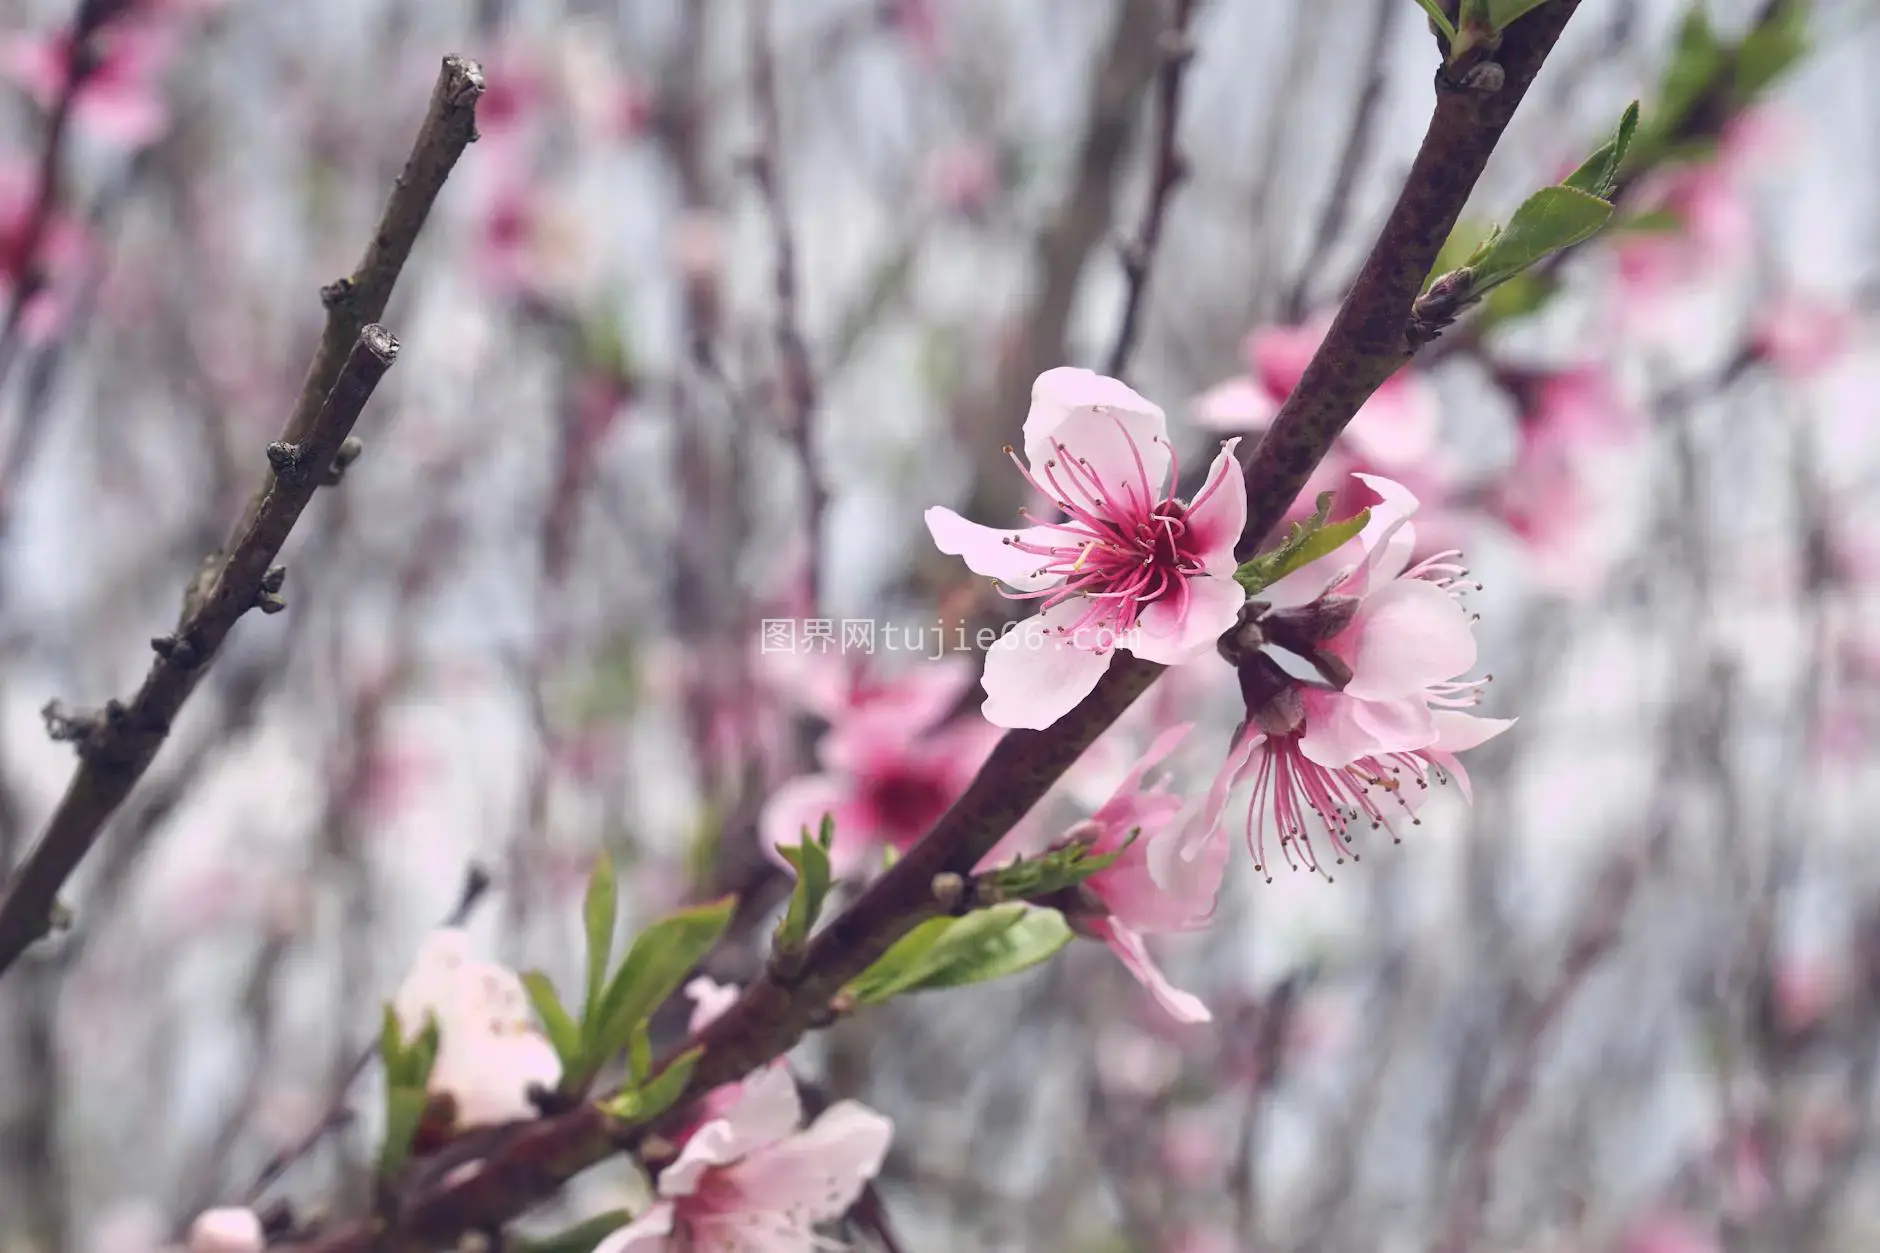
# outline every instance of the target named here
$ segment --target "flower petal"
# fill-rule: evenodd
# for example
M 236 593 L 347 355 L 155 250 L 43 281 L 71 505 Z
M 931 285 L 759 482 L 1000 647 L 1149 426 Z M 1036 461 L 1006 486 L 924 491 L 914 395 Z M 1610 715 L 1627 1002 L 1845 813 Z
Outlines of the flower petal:
M 1023 433 L 1028 458 L 1035 469 L 1043 458 L 1033 452 L 1034 447 L 1048 449 L 1052 438 L 1070 415 L 1081 410 L 1106 409 L 1148 420 L 1154 435 L 1166 435 L 1166 417 L 1161 409 L 1118 380 L 1082 368 L 1058 367 L 1044 372 L 1035 380 Z
M 1184 1023 L 1204 1023 L 1212 1020 L 1211 1012 L 1199 998 L 1172 985 L 1153 960 L 1141 936 L 1112 917 L 1092 924 L 1090 929 L 1102 938 L 1135 978 L 1176 1021 Z
M 1208 477 L 1184 518 L 1187 529 L 1186 543 L 1201 555 L 1204 569 L 1211 575 L 1230 578 L 1237 566 L 1235 550 L 1246 524 L 1247 504 L 1245 480 L 1234 454 L 1240 439 L 1236 438 L 1225 442 L 1211 465 Z
M 1195 424 L 1211 430 L 1234 432 L 1250 432 L 1264 429 L 1278 411 L 1278 403 L 1269 392 L 1251 378 L 1240 376 L 1225 381 L 1190 400 L 1190 413 Z
M 1019 591 L 1035 591 L 1060 582 L 1059 576 L 1038 576 L 1037 572 L 1048 560 L 1038 554 L 1021 551 L 1010 540 L 1043 545 L 1057 544 L 1058 531 L 1045 527 L 1033 527 L 1020 530 L 1000 530 L 971 522 L 948 508 L 936 506 L 926 510 L 925 519 L 931 535 L 941 552 L 961 557 L 974 572 L 998 580 Z
M 595 1246 L 594 1253 L 663 1253 L 670 1248 L 675 1216 L 674 1204 L 669 1200 L 661 1200 L 649 1207 L 628 1224 L 608 1234 Z
M 1173 458 L 1159 409 L 1153 416 L 1111 408 L 1074 410 L 1057 425 L 1051 440 L 1026 445 L 1033 480 L 1053 499 L 1070 510 L 1089 511 L 1108 516 L 1144 516 L 1164 498 Z
M 846 1099 L 831 1106 L 805 1130 L 767 1148 L 731 1168 L 726 1174 L 745 1203 L 754 1209 L 776 1212 L 796 1211 L 811 1222 L 827 1222 L 841 1217 L 855 1202 L 879 1169 L 892 1140 L 893 1124 L 887 1117 L 854 1101 Z
M 1477 649 L 1469 618 L 1449 593 L 1429 582 L 1414 578 L 1394 580 L 1365 598 L 1354 623 L 1355 645 L 1347 656 L 1353 675 L 1344 688 L 1345 695 L 1362 699 L 1395 699 L 1415 694 L 1462 674 L 1475 664 Z
M 1438 735 L 1436 747 L 1447 753 L 1466 751 L 1497 736 L 1515 724 L 1516 719 L 1497 719 L 1473 715 L 1454 710 L 1438 709 L 1431 712 Z
M 1087 610 L 1079 597 L 1019 623 L 988 650 L 982 684 L 988 694 L 982 712 L 993 725 L 1010 728 L 1045 729 L 1087 697 L 1109 667 L 1113 653 L 1080 648 L 1058 635 L 1055 628 L 1073 626 Z
M 1219 637 L 1234 626 L 1246 597 L 1245 589 L 1232 578 L 1207 575 L 1185 580 L 1186 596 L 1168 596 L 1145 607 L 1139 615 L 1137 629 L 1126 634 L 1120 642 L 1140 659 L 1166 665 L 1180 665 L 1211 651 Z
M 1390 468 L 1410 467 L 1428 458 L 1436 444 L 1441 417 L 1428 383 L 1411 373 L 1400 373 L 1385 380 L 1359 410 L 1341 434 L 1361 459 L 1369 463 Z

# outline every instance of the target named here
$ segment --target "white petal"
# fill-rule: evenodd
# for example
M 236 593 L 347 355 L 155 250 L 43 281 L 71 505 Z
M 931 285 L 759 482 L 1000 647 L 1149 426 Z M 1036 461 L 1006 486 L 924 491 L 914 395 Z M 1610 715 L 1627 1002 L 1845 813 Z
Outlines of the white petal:
M 1420 579 L 1396 579 L 1365 598 L 1359 613 L 1357 646 L 1349 660 L 1354 674 L 1344 690 L 1347 695 L 1364 699 L 1393 699 L 1413 695 L 1460 675 L 1475 664 L 1477 650 L 1470 619 L 1447 592 Z
M 1167 596 L 1143 609 L 1138 620 L 1138 629 L 1125 635 L 1121 643 L 1140 659 L 1166 665 L 1181 665 L 1211 651 L 1222 634 L 1234 626 L 1247 592 L 1230 577 L 1202 576 L 1186 580 L 1186 596 Z
M 1087 610 L 1082 598 L 1075 598 L 1018 624 L 988 650 L 982 683 L 988 695 L 982 708 L 985 718 L 994 725 L 1011 728 L 1045 729 L 1076 706 L 1093 689 L 1110 666 L 1113 653 L 1080 648 L 1060 637 L 1053 628 L 1072 626 Z
M 1049 527 L 1034 527 L 1015 530 L 1000 530 L 969 521 L 950 509 L 936 506 L 927 511 L 925 518 L 930 533 L 941 552 L 962 557 L 974 572 L 998 580 L 1019 591 L 1036 591 L 1061 581 L 1061 576 L 1038 576 L 1037 571 L 1048 562 L 1048 557 L 1022 551 L 1006 540 L 1019 540 L 1039 545 L 1054 545 L 1061 542 L 1061 533 Z

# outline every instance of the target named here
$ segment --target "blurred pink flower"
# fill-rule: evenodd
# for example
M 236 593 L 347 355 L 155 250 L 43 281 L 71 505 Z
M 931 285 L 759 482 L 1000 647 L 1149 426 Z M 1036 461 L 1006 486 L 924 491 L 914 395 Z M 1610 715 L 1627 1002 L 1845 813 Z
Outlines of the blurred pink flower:
M 191 1224 L 185 1242 L 187 1253 L 260 1253 L 266 1244 L 261 1222 L 253 1210 L 245 1208 L 218 1208 L 203 1212 Z
M 876 865 L 884 849 L 910 848 L 962 793 L 1000 736 L 999 730 L 972 713 L 935 728 L 957 698 L 960 682 L 956 673 L 939 671 L 936 667 L 918 666 L 901 680 L 879 682 L 870 690 L 851 685 L 845 697 L 825 690 L 821 695 L 831 726 L 816 748 L 823 772 L 791 780 L 771 794 L 759 826 L 766 853 L 782 864 L 777 845 L 795 846 L 804 827 L 814 833 L 827 813 L 836 824 L 831 864 L 839 875 L 852 875 Z
M 1179 745 L 1193 727 L 1186 724 L 1163 731 L 1120 783 L 1111 798 L 1087 820 L 1068 831 L 1065 840 L 1085 840 L 1096 854 L 1117 853 L 1116 860 L 1084 881 L 1080 895 L 1092 899 L 1096 907 L 1087 911 L 1071 909 L 1066 916 L 1082 933 L 1104 941 L 1166 1011 L 1179 1022 L 1209 1022 L 1212 1014 L 1198 998 L 1171 985 L 1149 955 L 1143 936 L 1204 928 L 1212 918 L 1227 860 L 1225 844 L 1178 866 L 1161 880 L 1151 870 L 1152 860 L 1166 860 L 1170 826 L 1182 808 L 1182 797 L 1168 791 L 1161 780 L 1154 787 L 1143 787 L 1145 775 Z
M 1158 1157 L 1163 1171 L 1176 1184 L 1192 1190 L 1210 1190 L 1219 1187 L 1231 1155 L 1230 1142 L 1212 1111 L 1207 1106 L 1185 1106 L 1170 1111 L 1162 1124 Z
M 1043 729 L 1077 705 L 1100 681 L 1118 647 L 1157 664 L 1180 665 L 1211 653 L 1216 638 L 1233 624 L 1246 595 L 1235 579 L 1235 550 L 1246 516 L 1245 486 L 1229 440 L 1214 460 L 1207 480 L 1191 502 L 1168 495 L 1179 477 L 1162 410 L 1116 380 L 1067 366 L 1047 371 L 1036 380 L 1024 429 L 1027 480 L 1062 511 L 1066 520 L 1038 523 L 1010 532 L 972 523 L 944 506 L 927 510 L 926 523 L 940 551 L 963 557 L 971 570 L 1006 583 L 1013 598 L 1042 600 L 1042 610 L 987 650 L 985 717 L 999 726 Z
M 819 1246 L 814 1225 L 842 1217 L 880 1168 L 890 1142 L 893 1124 L 877 1112 L 846 1099 L 831 1106 L 806 1129 L 797 1130 L 803 1114 L 793 1079 L 782 1068 L 760 1069 L 740 1085 L 734 1102 L 687 1138 L 676 1159 L 659 1173 L 655 1204 L 600 1242 L 594 1253 L 799 1253 Z
M 1640 1217 L 1627 1227 L 1616 1246 L 1616 1253 L 1722 1253 L 1722 1247 L 1713 1230 L 1701 1225 L 1694 1216 L 1671 1210 L 1663 1210 Z
M 938 61 L 942 54 L 942 35 L 937 9 L 937 0 L 888 0 L 886 12 L 889 26 L 917 61 L 930 66 Z
M 1751 330 L 1750 353 L 1791 378 L 1807 378 L 1837 363 L 1851 347 L 1860 316 L 1846 304 L 1790 291 L 1764 305 Z
M 82 227 L 54 209 L 34 235 L 39 193 L 36 175 L 22 166 L 0 165 L 0 307 L 9 306 L 23 282 L 34 285 L 21 310 L 21 332 L 29 344 L 42 345 L 57 335 L 68 317 L 71 280 L 88 255 L 89 241 Z
M 1230 379 L 1197 397 L 1190 405 L 1195 421 L 1208 429 L 1236 433 L 1263 432 L 1298 383 L 1331 322 L 1323 316 L 1300 325 L 1255 328 L 1242 344 L 1249 374 Z M 1418 375 L 1402 369 L 1380 385 L 1339 437 L 1339 449 L 1351 458 L 1382 473 L 1400 472 L 1427 465 L 1435 455 L 1440 416 L 1433 393 Z
M 1786 1035 L 1792 1037 L 1803 1035 L 1821 1024 L 1835 1009 L 1845 990 L 1843 972 L 1823 957 L 1788 955 L 1778 961 L 1774 970 L 1771 991 L 1771 1005 L 1777 1027 Z
M 998 193 L 1001 180 L 999 155 L 995 146 L 986 140 L 958 140 L 927 153 L 922 167 L 921 182 L 925 198 L 939 208 L 967 218 L 982 214 Z
M 111 144 L 130 150 L 141 149 L 160 137 L 168 127 L 169 113 L 161 94 L 161 79 L 174 56 L 174 32 L 156 22 L 122 18 L 105 25 L 91 37 L 92 65 L 75 87 L 72 118 L 76 125 Z M 0 73 L 18 85 L 42 109 L 50 112 L 71 87 L 77 59 L 69 29 L 39 36 L 17 35 L 0 42 Z

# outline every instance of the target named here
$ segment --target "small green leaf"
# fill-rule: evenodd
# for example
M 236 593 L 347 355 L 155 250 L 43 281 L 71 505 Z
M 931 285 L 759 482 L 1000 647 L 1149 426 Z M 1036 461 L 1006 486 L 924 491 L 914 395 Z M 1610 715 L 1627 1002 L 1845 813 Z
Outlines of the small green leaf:
M 1134 833 L 1117 849 L 1104 853 L 1094 853 L 1087 846 L 1075 844 L 1047 852 L 1035 858 L 1022 859 L 981 874 L 982 882 L 989 884 L 997 895 L 1009 899 L 1046 897 L 1075 886 L 1112 865 L 1139 833 Z
M 1610 229 L 1631 233 L 1671 234 L 1681 232 L 1684 228 L 1684 218 L 1675 209 L 1661 208 L 1635 213 L 1614 222 Z
M 1073 937 L 1073 931 L 1057 910 L 1029 907 L 1012 925 L 980 939 L 970 946 L 962 946 L 954 959 L 919 985 L 921 990 L 959 987 L 1006 977 L 1046 961 L 1067 945 Z
M 635 1124 L 650 1122 L 666 1112 L 682 1095 L 704 1050 L 702 1046 L 695 1046 L 678 1056 L 648 1083 L 622 1092 L 603 1104 L 602 1108 L 613 1117 Z
M 557 992 L 549 978 L 541 971 L 530 971 L 521 976 L 524 987 L 546 1035 L 560 1060 L 564 1076 L 574 1076 L 581 1070 L 583 1046 L 581 1029 L 562 1004 Z
M 1454 43 L 1456 39 L 1456 29 L 1437 0 L 1416 0 L 1427 15 L 1431 23 L 1445 41 L 1445 47 Z
M 424 1087 L 387 1086 L 386 1124 L 385 1134 L 378 1160 L 378 1171 L 380 1178 L 388 1180 L 396 1176 L 410 1158 L 413 1140 L 429 1100 Z
M 1488 16 L 1491 27 L 1497 32 L 1505 31 L 1511 24 L 1548 0 L 1487 0 Z
M 521 1253 L 591 1253 L 603 1239 L 631 1221 L 632 1214 L 625 1209 L 607 1211 L 589 1218 L 559 1233 L 537 1240 L 511 1238 L 508 1242 Z
M 1439 277 L 1463 267 L 1493 231 L 1493 225 L 1476 220 L 1460 220 L 1451 231 L 1431 268 L 1424 285 L 1425 289 Z
M 684 910 L 652 924 L 635 939 L 623 963 L 604 992 L 595 1020 L 598 1025 L 584 1054 L 588 1069 L 594 1070 L 627 1045 L 632 1034 L 675 990 L 717 941 L 728 924 L 736 902 L 732 896 L 713 903 Z
M 1611 201 L 1617 186 L 1619 173 L 1638 126 L 1639 104 L 1635 101 L 1627 107 L 1613 136 L 1595 152 L 1563 182 L 1562 186 L 1572 188 L 1602 200 Z
M 1603 227 L 1613 214 L 1611 203 L 1572 187 L 1555 186 L 1539 189 L 1524 202 L 1484 256 L 1475 266 L 1474 291 L 1482 294 L 1539 262 L 1548 255 L 1583 241 Z
M 408 1048 L 404 1063 L 404 1080 L 408 1085 L 427 1089 L 440 1047 L 441 1037 L 441 1028 L 434 1014 L 427 1014 L 425 1024 L 414 1041 Z
M 384 1007 L 379 1043 L 379 1053 L 389 1084 L 400 1082 L 404 1072 L 403 1067 L 406 1050 L 401 1023 L 392 1005 L 388 1002 Z
M 1051 956 L 1071 938 L 1068 926 L 1057 912 L 1012 902 L 955 918 L 933 918 L 914 928 L 847 989 L 859 1004 L 876 1004 L 896 996 L 925 989 L 962 986 L 1018 972 Z
M 807 828 L 803 829 L 800 844 L 794 848 L 779 844 L 778 851 L 796 871 L 796 881 L 786 912 L 777 929 L 775 940 L 779 952 L 800 952 L 819 916 L 831 883 L 832 876 L 829 853 L 834 831 L 833 816 L 824 815 L 818 835 L 812 836 Z
M 1712 28 L 1702 0 L 1698 0 L 1687 13 L 1667 64 L 1650 120 L 1652 142 L 1645 146 L 1654 151 L 1675 136 L 1694 107 L 1711 89 L 1725 69 L 1728 57 Z
M 1318 497 L 1313 515 L 1293 525 L 1287 537 L 1277 548 L 1256 556 L 1238 568 L 1234 576 L 1251 597 L 1281 578 L 1335 551 L 1361 532 L 1369 519 L 1368 508 L 1340 522 L 1332 523 L 1327 520 L 1336 494 L 1325 491 Z
M 628 1050 L 630 1073 L 633 1084 L 638 1085 L 644 1083 L 651 1070 L 652 1062 L 652 1049 L 650 1035 L 644 1023 L 634 1030 L 630 1038 Z
M 587 889 L 583 912 L 587 946 L 586 989 L 583 1005 L 583 1024 L 589 1031 L 611 962 L 616 923 L 618 892 L 616 875 L 610 856 L 603 849 L 596 860 Z

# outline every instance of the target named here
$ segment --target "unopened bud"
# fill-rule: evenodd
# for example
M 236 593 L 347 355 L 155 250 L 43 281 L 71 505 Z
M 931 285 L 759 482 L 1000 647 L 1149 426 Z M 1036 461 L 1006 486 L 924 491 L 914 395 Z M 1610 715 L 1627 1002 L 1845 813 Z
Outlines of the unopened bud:
M 1275 737 L 1289 735 L 1303 727 L 1305 720 L 1303 699 L 1294 680 L 1270 657 L 1259 653 L 1239 667 L 1239 679 L 1248 720 L 1265 734 Z

